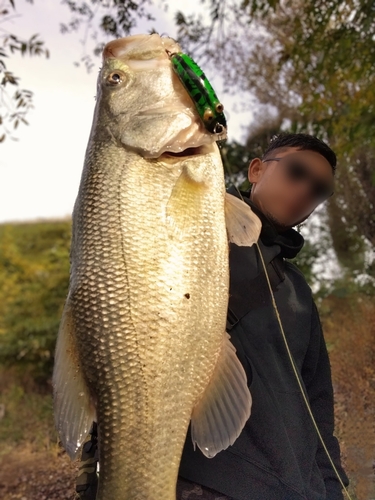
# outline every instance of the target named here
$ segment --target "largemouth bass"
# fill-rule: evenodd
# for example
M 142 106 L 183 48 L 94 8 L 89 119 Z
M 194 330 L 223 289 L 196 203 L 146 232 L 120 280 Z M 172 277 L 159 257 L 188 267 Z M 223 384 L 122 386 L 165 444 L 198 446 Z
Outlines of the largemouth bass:
M 251 400 L 244 371 L 225 330 L 228 296 L 228 236 L 238 244 L 251 244 L 259 238 L 260 222 L 247 205 L 234 197 L 226 198 L 222 165 L 216 142 L 218 137 L 206 130 L 187 92 L 172 69 L 168 53 L 180 53 L 180 47 L 171 39 L 152 34 L 134 36 L 110 42 L 103 50 L 103 65 L 98 77 L 97 100 L 80 187 L 73 214 L 70 287 L 58 335 L 53 379 L 55 420 L 63 446 L 74 459 L 94 420 L 98 424 L 100 473 L 97 499 L 102 500 L 175 500 L 178 469 L 188 426 L 191 420 L 193 440 L 206 455 L 211 457 L 234 442 L 250 415 Z

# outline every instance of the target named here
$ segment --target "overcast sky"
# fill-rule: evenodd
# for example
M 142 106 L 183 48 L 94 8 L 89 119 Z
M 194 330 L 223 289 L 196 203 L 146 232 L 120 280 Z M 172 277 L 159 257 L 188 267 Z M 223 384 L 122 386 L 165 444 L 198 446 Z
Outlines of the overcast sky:
M 59 24 L 71 18 L 69 9 L 57 0 L 35 0 L 32 6 L 24 0 L 17 0 L 16 5 L 20 15 L 10 23 L 0 26 L 27 39 L 35 33 L 39 33 L 50 51 L 50 58 L 13 56 L 7 61 L 9 69 L 22 78 L 20 87 L 34 91 L 34 108 L 28 116 L 29 126 L 20 126 L 16 134 L 18 141 L 7 140 L 0 144 L 0 222 L 70 216 L 77 193 L 86 147 L 92 121 L 97 72 L 96 68 L 89 75 L 84 68 L 77 68 L 74 64 L 83 54 L 83 48 L 79 41 L 83 34 L 60 34 Z M 238 113 L 234 111 L 240 99 L 220 93 L 221 81 L 207 73 L 226 109 L 229 128 L 229 139 L 241 139 L 244 132 L 242 124 L 249 125 L 251 118 L 251 112 Z M 170 7 L 169 12 L 155 9 L 156 20 L 150 24 L 140 23 L 132 34 L 146 32 L 152 27 L 175 38 L 176 32 L 173 21 L 174 10 Z M 189 2 L 190 10 L 194 7 L 194 2 Z M 95 61 L 99 70 L 100 58 Z

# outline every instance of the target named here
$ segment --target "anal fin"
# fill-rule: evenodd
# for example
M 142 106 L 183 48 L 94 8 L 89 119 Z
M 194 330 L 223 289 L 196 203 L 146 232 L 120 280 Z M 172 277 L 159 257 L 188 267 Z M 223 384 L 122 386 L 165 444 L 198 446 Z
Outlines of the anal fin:
M 245 202 L 226 192 L 225 199 L 225 211 L 226 225 L 229 241 L 239 246 L 250 246 L 257 242 L 259 237 L 262 226 L 260 219 L 257 216 Z
M 86 438 L 93 423 L 96 419 L 96 414 L 94 406 L 91 400 L 87 386 L 80 368 L 74 337 L 74 324 L 68 297 L 63 313 L 57 339 L 53 377 L 54 407 L 55 426 L 58 431 L 62 444 L 72 460 L 76 458 L 80 447 Z
M 212 458 L 219 452 L 225 449 L 237 439 L 250 415 L 252 399 L 247 384 L 246 374 L 239 360 L 236 355 L 236 351 L 229 339 L 229 335 L 225 332 L 222 345 L 222 349 L 211 379 L 201 399 L 193 410 L 191 421 L 191 432 L 194 448 L 196 444 L 205 456 Z

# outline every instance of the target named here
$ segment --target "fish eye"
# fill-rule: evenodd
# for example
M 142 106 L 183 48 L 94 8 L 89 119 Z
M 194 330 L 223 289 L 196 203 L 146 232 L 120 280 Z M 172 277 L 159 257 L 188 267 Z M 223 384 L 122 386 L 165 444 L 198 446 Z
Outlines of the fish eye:
M 213 113 L 211 109 L 206 109 L 203 115 L 203 120 L 204 122 L 208 122 L 212 121 L 214 117 Z
M 113 85 L 117 85 L 123 82 L 124 80 L 124 73 L 120 71 L 113 71 L 108 75 L 106 79 L 108 84 Z
M 215 109 L 217 113 L 222 113 L 224 111 L 224 107 L 222 103 L 217 103 Z

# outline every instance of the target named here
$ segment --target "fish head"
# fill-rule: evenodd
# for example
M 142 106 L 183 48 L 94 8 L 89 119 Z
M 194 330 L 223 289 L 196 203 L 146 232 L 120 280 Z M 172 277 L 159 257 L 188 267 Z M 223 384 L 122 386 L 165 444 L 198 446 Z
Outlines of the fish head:
M 172 39 L 155 33 L 150 35 L 136 35 L 112 41 L 105 46 L 103 52 L 103 65 L 98 76 L 97 101 L 93 129 L 96 138 L 109 139 L 145 157 L 156 158 L 165 153 L 180 153 L 189 148 L 196 148 L 226 138 L 226 132 L 215 134 L 206 129 L 191 98 L 172 68 L 169 54 L 181 52 L 179 45 Z

